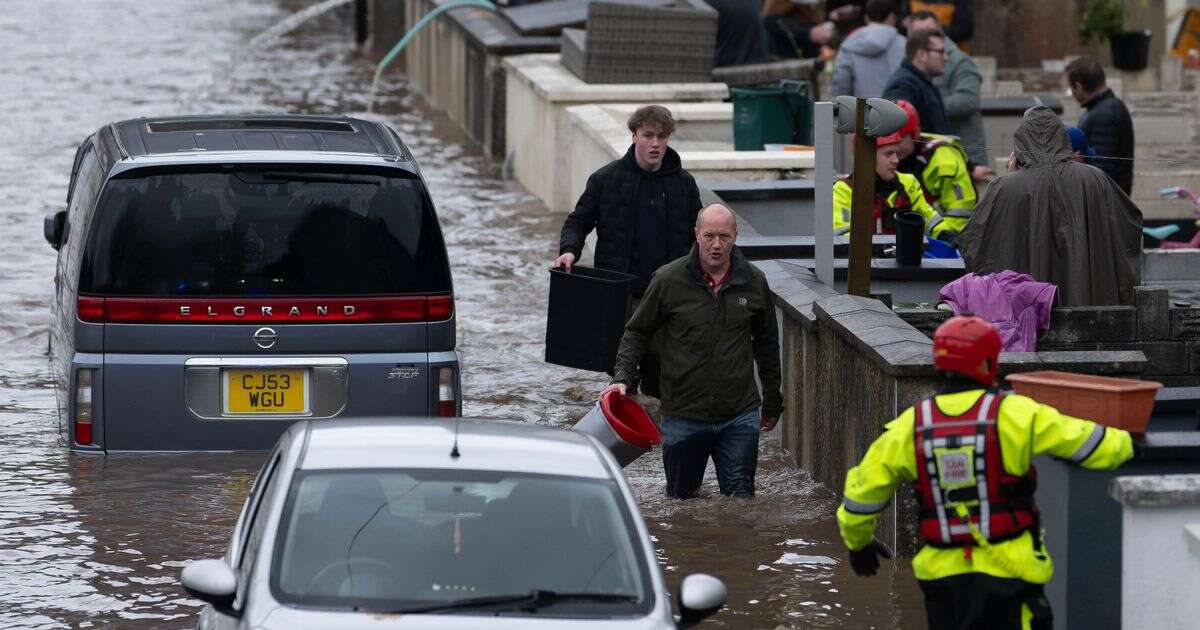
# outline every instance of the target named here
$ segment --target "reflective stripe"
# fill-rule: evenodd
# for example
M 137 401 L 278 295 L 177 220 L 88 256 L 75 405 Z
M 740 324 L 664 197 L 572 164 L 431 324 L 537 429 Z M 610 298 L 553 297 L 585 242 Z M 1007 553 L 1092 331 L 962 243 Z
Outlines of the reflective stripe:
M 977 418 L 980 423 L 976 436 L 976 462 L 977 490 L 980 508 L 980 522 L 983 538 L 991 538 L 990 525 L 990 508 L 988 492 L 988 471 L 986 466 L 985 439 L 986 433 L 984 421 L 989 418 L 992 405 L 995 397 L 990 393 L 986 393 Z M 984 465 L 979 467 L 979 461 L 983 461 Z
M 934 227 L 943 221 L 943 217 L 935 211 L 928 221 L 926 227 L 925 231 L 927 235 L 932 235 Z
M 994 420 L 990 419 L 986 419 L 982 421 L 976 420 L 946 422 L 940 423 L 938 426 L 942 428 L 967 426 L 994 423 Z M 945 438 L 936 438 L 940 440 L 945 440 Z
M 972 209 L 957 208 L 944 211 L 944 216 L 958 218 L 970 218 L 972 215 Z
M 1092 432 L 1084 442 L 1069 459 L 1072 463 L 1080 463 L 1087 459 L 1094 451 L 1102 441 L 1105 434 L 1105 427 L 1096 423 Z
M 851 228 L 847 227 L 845 228 L 841 228 L 834 231 L 834 234 L 839 236 L 844 235 L 849 233 L 850 229 Z
M 931 440 L 926 439 L 922 442 L 928 473 L 931 492 L 934 502 L 941 535 L 944 543 L 949 543 L 951 538 L 937 473 L 935 461 L 933 455 L 933 445 Z M 928 431 L 932 429 L 932 399 L 924 399 L 920 408 L 922 429 Z
M 890 503 L 890 499 L 877 503 L 864 503 L 855 501 L 847 497 L 843 497 L 843 505 L 847 512 L 866 515 L 879 513 L 885 509 Z

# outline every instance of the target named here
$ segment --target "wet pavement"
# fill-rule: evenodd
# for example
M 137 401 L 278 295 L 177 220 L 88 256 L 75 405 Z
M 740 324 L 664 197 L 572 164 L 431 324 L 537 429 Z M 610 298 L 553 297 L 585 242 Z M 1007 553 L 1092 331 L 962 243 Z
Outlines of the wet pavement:
M 58 435 L 46 349 L 54 253 L 41 238 L 42 216 L 63 204 L 74 148 L 85 136 L 107 121 L 145 115 L 233 111 L 363 112 L 373 66 L 351 48 L 348 16 L 341 10 L 322 16 L 259 51 L 244 50 L 251 38 L 311 3 L 240 0 L 159 0 L 155 2 L 47 0 L 6 4 L 0 19 L 0 39 L 8 52 L 0 72 L 0 289 L 0 627 L 193 627 L 199 603 L 185 597 L 175 583 L 179 569 L 187 559 L 220 556 L 262 454 L 198 454 L 97 457 L 69 456 Z M 545 424 L 569 424 L 584 413 L 603 384 L 601 377 L 542 363 L 547 271 L 561 218 L 508 181 L 437 112 L 428 111 L 398 77 L 384 84 L 376 109 L 399 130 L 417 157 L 438 207 L 452 257 L 467 415 L 518 419 Z M 867 581 L 849 573 L 832 518 L 837 498 L 786 462 L 774 437 L 764 442 L 757 497 L 751 500 L 720 499 L 710 470 L 705 499 L 681 502 L 664 499 L 658 453 L 644 457 L 628 470 L 672 589 L 687 572 L 718 574 L 730 588 L 729 607 L 706 625 L 743 628 L 808 627 L 905 628 L 923 626 L 919 594 L 906 566 Z

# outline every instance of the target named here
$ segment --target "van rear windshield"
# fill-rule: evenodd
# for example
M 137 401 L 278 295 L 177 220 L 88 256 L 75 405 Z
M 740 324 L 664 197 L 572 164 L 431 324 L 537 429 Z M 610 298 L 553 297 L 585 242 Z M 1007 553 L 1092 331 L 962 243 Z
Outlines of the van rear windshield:
M 443 240 L 433 208 L 419 179 L 360 173 L 249 169 L 217 172 L 164 172 L 109 180 L 96 213 L 81 272 L 79 291 L 84 294 L 153 296 L 364 295 L 450 292 L 451 280 Z

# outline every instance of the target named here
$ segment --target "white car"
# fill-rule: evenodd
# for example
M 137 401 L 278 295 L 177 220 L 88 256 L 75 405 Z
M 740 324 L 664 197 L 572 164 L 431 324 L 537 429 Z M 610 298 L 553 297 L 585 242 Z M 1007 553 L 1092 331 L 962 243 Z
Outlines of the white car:
M 201 612 L 200 628 L 559 628 L 663 629 L 690 626 L 720 609 L 727 599 L 724 584 L 709 575 L 690 575 L 680 584 L 680 620 L 672 615 L 667 589 L 636 502 L 615 459 L 594 438 L 571 431 L 498 421 L 432 419 L 300 421 L 281 437 L 266 461 L 243 508 L 224 559 L 193 561 L 182 570 L 181 583 L 189 594 L 210 604 Z

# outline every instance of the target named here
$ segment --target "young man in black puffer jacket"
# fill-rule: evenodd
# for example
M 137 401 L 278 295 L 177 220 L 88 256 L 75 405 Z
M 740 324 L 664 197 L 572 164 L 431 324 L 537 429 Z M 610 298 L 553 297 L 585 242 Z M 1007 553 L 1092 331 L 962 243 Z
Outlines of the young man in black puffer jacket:
M 1134 133 L 1131 116 L 1126 106 L 1108 87 L 1103 69 L 1095 59 L 1088 57 L 1080 57 L 1069 64 L 1065 69 L 1067 81 L 1073 96 L 1086 109 L 1079 121 L 1078 126 L 1084 133 L 1088 142 L 1098 157 L 1087 158 L 1087 163 L 1094 165 L 1110 176 L 1127 195 L 1131 195 L 1133 180 L 1133 162 L 1135 146 Z
M 655 104 L 637 109 L 627 122 L 632 135 L 632 145 L 624 156 L 605 165 L 590 176 L 583 193 L 562 227 L 558 257 L 554 266 L 569 269 L 579 258 L 587 235 L 594 229 L 597 233 L 594 264 L 598 268 L 628 273 L 635 276 L 632 287 L 635 305 L 645 291 L 654 272 L 663 265 L 688 253 L 694 240 L 693 229 L 701 205 L 699 191 L 692 175 L 682 168 L 679 154 L 668 146 L 669 137 L 676 127 L 670 110 Z M 658 396 L 657 357 L 648 354 L 641 367 L 642 392 Z

